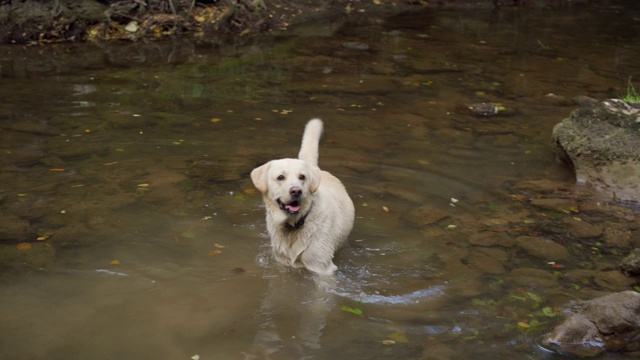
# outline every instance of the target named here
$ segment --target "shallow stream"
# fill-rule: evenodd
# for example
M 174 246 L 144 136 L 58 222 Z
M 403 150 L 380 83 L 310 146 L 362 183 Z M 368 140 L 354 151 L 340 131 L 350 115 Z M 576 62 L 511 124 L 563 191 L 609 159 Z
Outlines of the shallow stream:
M 632 208 L 612 204 L 584 187 L 575 187 L 571 170 L 555 161 L 551 129 L 578 106 L 572 99 L 579 95 L 601 99 L 624 95 L 629 76 L 640 74 L 640 14 L 609 7 L 578 5 L 562 9 L 485 12 L 432 11 L 363 21 L 305 25 L 290 35 L 222 45 L 196 45 L 189 41 L 1 48 L 0 55 L 0 182 L 0 236 L 0 359 L 191 359 L 421 359 L 544 359 L 564 357 L 539 346 L 540 336 L 550 330 L 567 302 L 632 288 L 634 284 L 616 274 L 615 264 L 633 246 L 640 246 L 640 219 Z M 325 120 L 325 132 L 320 149 L 320 166 L 342 179 L 356 205 L 357 220 L 348 245 L 335 256 L 339 271 L 332 281 L 320 280 L 303 270 L 280 269 L 270 257 L 261 198 L 250 183 L 249 171 L 270 159 L 296 156 L 305 122 L 314 116 Z M 526 246 L 527 235 L 561 244 L 570 256 L 544 256 Z M 484 102 L 500 109 L 494 116 L 479 115 L 469 108 Z M 605 354 L 600 358 L 617 359 L 623 355 Z

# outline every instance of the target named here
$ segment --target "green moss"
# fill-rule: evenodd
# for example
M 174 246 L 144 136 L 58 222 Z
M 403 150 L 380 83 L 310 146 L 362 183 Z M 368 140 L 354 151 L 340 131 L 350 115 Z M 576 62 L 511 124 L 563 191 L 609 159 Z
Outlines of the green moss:
M 632 79 L 631 75 L 628 80 L 627 91 L 626 95 L 621 99 L 625 101 L 625 102 L 632 103 L 640 103 L 640 94 L 637 93 L 634 86 L 633 87 Z

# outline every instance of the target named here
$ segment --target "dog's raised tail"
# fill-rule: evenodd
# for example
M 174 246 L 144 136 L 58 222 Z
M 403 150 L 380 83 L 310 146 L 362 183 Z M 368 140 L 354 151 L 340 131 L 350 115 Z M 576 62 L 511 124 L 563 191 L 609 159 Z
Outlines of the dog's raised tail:
M 303 134 L 301 146 L 298 156 L 298 158 L 313 166 L 318 166 L 319 143 L 323 128 L 323 124 L 322 120 L 316 118 L 309 121 L 306 126 Z

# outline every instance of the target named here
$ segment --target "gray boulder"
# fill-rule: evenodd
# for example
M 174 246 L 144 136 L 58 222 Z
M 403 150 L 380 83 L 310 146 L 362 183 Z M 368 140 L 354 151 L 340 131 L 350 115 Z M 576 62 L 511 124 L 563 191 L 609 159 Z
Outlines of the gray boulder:
M 640 150 L 640 104 L 630 104 L 618 99 L 610 99 L 589 104 L 572 112 L 569 118 L 565 119 L 554 127 L 552 136 L 557 148 L 558 158 L 574 168 L 577 182 L 589 184 L 602 192 L 612 199 L 621 201 L 640 202 Z
M 640 350 L 640 293 L 633 291 L 625 291 L 610 294 L 591 300 L 576 303 L 566 310 L 568 314 L 564 322 L 557 326 L 551 333 L 546 335 L 543 340 L 544 345 L 559 351 L 583 357 L 594 356 L 604 351 L 627 352 Z

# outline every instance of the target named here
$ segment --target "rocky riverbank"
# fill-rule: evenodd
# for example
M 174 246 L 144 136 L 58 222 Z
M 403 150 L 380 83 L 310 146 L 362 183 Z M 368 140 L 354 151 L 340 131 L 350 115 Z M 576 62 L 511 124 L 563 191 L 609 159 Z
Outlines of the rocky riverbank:
M 434 1 L 412 0 L 335 0 L 331 1 L 311 0 L 191 0 L 75 0 L 63 1 L 11 0 L 0 2 L 0 44 L 36 44 L 65 42 L 154 39 L 184 35 L 193 36 L 205 41 L 214 37 L 237 36 L 287 30 L 293 25 L 316 19 L 343 17 L 365 17 L 377 13 L 393 13 L 430 8 L 449 8 L 482 9 L 548 7 L 563 7 L 584 1 L 554 0 L 539 1 L 517 0 L 442 0 Z M 621 1 L 599 1 L 607 4 Z

